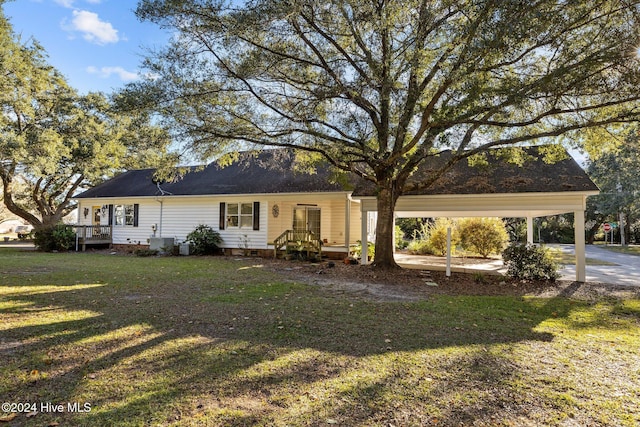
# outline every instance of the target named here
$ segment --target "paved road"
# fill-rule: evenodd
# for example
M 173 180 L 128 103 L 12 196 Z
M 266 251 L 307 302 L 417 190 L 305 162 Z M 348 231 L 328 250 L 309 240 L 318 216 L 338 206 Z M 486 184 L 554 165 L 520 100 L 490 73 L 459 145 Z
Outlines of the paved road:
M 623 254 L 612 251 L 593 245 L 586 245 L 586 252 L 587 261 L 586 272 L 586 280 L 589 282 L 596 282 L 640 286 L 640 256 Z M 569 265 L 560 270 L 562 280 L 575 280 L 575 265 Z M 552 247 L 558 247 L 564 252 L 570 254 L 574 254 L 574 245 L 548 245 Z M 597 260 L 615 264 L 616 265 L 591 265 L 589 259 Z

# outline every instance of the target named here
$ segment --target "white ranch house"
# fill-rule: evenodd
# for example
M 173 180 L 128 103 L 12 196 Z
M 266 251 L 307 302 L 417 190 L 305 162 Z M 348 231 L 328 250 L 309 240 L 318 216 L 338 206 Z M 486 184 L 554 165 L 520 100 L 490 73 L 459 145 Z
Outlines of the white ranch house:
M 375 227 L 376 209 L 375 188 L 370 184 L 354 177 L 345 186 L 333 180 L 330 170 L 320 167 L 315 174 L 295 172 L 291 153 L 284 150 L 266 150 L 256 154 L 240 153 L 239 160 L 223 168 L 214 163 L 202 168 L 194 168 L 179 181 L 159 184 L 154 181 L 152 169 L 125 172 L 77 196 L 80 244 L 107 243 L 119 246 L 147 246 L 158 238 L 172 238 L 177 245 L 199 224 L 210 225 L 221 234 L 226 252 L 245 251 L 263 256 L 273 256 L 275 250 L 302 244 L 305 249 L 318 248 L 325 257 L 344 258 L 357 241 L 373 240 Z M 584 244 L 584 213 L 587 197 L 598 193 L 597 187 L 570 156 L 558 162 L 548 163 L 539 158 L 537 146 L 526 149 L 532 158 L 520 166 L 506 162 L 498 155 L 488 154 L 487 166 L 471 167 L 463 159 L 424 192 L 405 194 L 399 198 L 396 211 L 397 217 L 457 217 L 486 216 L 526 218 L 528 223 L 528 241 L 533 242 L 533 218 L 570 212 L 575 214 L 576 281 L 585 281 Z M 419 180 L 427 176 L 434 165 L 445 160 L 449 153 L 444 153 L 416 171 L 412 179 Z M 367 262 L 366 244 L 361 262 Z

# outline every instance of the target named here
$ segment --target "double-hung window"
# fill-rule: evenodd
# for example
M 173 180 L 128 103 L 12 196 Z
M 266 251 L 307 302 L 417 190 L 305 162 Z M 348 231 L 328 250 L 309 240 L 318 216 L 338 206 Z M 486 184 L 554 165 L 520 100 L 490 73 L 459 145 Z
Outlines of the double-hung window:
M 220 215 L 221 213 L 220 229 L 231 228 L 240 228 L 258 230 L 259 228 L 259 202 L 239 203 L 226 203 L 222 202 L 220 205 Z
M 114 225 L 119 226 L 132 226 L 136 227 L 138 224 L 138 204 L 128 204 L 124 205 L 115 205 L 113 208 L 113 217 Z
M 253 203 L 227 203 L 227 227 L 237 227 L 244 228 L 253 227 Z

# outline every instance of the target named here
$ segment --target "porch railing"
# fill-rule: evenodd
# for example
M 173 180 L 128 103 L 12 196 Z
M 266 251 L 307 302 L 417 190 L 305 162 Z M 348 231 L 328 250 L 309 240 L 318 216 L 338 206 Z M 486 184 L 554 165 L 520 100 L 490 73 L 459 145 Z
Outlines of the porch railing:
M 320 254 L 322 242 L 313 232 L 306 230 L 287 230 L 274 240 L 274 257 L 277 257 L 279 251 L 284 249 L 288 252 L 294 251 L 299 252 L 306 252 L 308 257 L 312 253 Z
M 82 225 L 75 225 L 73 227 L 75 231 L 78 245 L 82 245 L 82 250 L 86 250 L 86 245 L 97 244 L 112 244 L 112 225 L 90 225 L 86 226 Z

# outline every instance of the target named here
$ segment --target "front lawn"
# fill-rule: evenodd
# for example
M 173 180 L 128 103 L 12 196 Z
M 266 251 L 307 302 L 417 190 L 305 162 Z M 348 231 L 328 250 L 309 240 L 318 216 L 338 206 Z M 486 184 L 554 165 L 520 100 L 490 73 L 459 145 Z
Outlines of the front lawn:
M 3 402 L 21 404 L 20 413 L 0 410 L 0 419 L 10 426 L 148 426 L 345 425 L 354 426 L 491 425 L 640 425 L 640 299 L 607 297 L 580 300 L 561 297 L 483 296 L 435 294 L 419 302 L 376 301 L 363 294 L 292 282 L 263 267 L 260 259 L 243 259 L 186 257 L 150 258 L 97 254 L 46 254 L 0 249 L 0 394 Z
M 625 246 L 617 245 L 613 245 L 599 244 L 598 247 L 604 249 L 609 250 L 615 252 L 631 255 L 640 255 L 640 245 L 629 245 Z
M 576 261 L 575 255 L 557 250 L 552 250 L 551 253 L 552 256 L 557 263 L 561 265 L 575 265 Z M 586 257 L 585 262 L 587 266 L 617 266 L 618 264 L 611 262 L 593 258 Z

